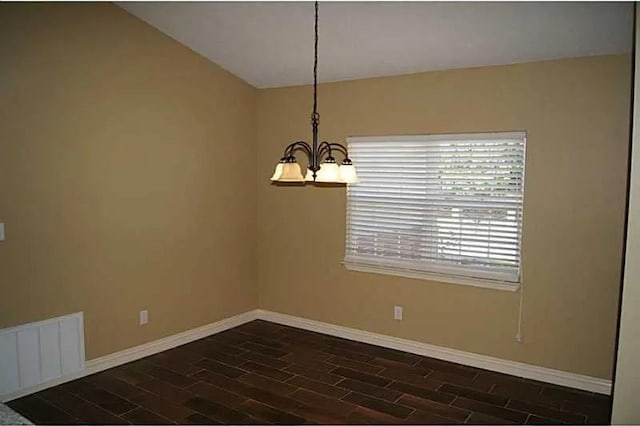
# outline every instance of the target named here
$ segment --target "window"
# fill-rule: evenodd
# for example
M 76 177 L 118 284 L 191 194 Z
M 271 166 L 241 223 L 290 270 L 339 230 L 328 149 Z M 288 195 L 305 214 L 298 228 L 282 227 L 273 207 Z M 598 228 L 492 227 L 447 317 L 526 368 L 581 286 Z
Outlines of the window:
M 357 168 L 360 184 L 348 186 L 345 266 L 350 269 L 393 274 L 515 290 L 520 282 L 522 213 L 524 180 L 525 132 L 507 133 L 389 137 L 360 137 L 348 139 L 350 156 Z

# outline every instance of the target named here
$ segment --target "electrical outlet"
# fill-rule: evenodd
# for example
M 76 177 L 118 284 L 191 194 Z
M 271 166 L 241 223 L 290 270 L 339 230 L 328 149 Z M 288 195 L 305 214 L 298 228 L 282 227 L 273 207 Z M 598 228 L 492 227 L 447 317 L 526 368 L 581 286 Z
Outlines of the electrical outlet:
M 140 325 L 144 325 L 148 323 L 148 312 L 147 310 L 143 310 L 139 312 L 139 323 Z
M 397 320 L 402 320 L 403 318 L 403 307 L 401 306 L 394 306 L 394 319 Z

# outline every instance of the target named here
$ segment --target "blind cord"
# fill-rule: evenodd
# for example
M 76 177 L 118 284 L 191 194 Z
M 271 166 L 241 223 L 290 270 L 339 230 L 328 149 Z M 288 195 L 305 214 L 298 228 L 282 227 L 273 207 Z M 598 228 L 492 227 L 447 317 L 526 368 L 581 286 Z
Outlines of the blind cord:
M 523 315 L 523 311 L 524 289 L 524 285 L 525 284 L 521 283 L 519 291 L 520 294 L 519 299 L 518 320 L 517 331 L 515 338 L 517 343 L 523 343 L 522 329 Z

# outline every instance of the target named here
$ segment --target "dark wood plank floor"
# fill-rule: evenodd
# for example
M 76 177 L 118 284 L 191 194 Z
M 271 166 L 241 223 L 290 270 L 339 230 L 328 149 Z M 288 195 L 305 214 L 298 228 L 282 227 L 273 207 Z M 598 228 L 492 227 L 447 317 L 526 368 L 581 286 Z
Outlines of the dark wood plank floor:
M 255 321 L 236 328 L 165 352 L 12 401 L 9 406 L 36 423 L 59 424 L 167 424 L 171 423 L 190 424 L 314 424 L 507 424 L 580 423 L 603 424 L 610 422 L 610 397 L 509 376 L 261 321 Z

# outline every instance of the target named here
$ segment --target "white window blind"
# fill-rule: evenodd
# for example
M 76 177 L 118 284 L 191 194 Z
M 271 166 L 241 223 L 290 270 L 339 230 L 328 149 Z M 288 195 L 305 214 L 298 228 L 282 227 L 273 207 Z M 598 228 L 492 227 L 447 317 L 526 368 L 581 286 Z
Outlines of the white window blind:
M 508 133 L 352 138 L 348 139 L 350 156 L 357 168 L 360 184 L 348 186 L 346 249 L 345 264 L 354 269 L 365 266 L 374 267 L 382 271 L 436 274 L 494 281 L 516 285 L 520 282 L 521 240 L 525 155 L 525 132 Z

